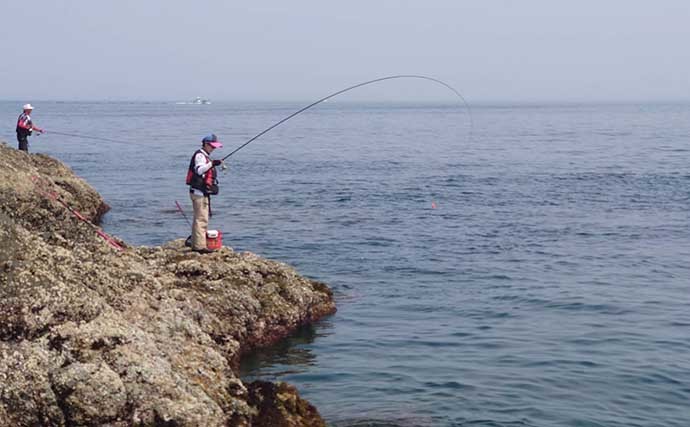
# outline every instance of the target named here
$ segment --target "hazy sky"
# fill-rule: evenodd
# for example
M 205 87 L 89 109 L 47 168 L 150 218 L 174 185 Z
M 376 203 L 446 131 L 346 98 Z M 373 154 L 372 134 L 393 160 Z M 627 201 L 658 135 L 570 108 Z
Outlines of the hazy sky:
M 562 101 L 690 100 L 690 0 L 396 0 L 289 1 L 163 0 L 0 0 L 0 100 L 82 99 L 149 99 L 182 100 L 200 96 L 216 100 L 311 100 L 357 82 L 393 74 L 425 74 L 449 82 L 472 103 L 503 101 L 521 102 Z M 426 98 L 453 99 L 446 92 L 426 82 L 392 82 L 361 91 L 358 96 L 372 98 L 419 99 Z

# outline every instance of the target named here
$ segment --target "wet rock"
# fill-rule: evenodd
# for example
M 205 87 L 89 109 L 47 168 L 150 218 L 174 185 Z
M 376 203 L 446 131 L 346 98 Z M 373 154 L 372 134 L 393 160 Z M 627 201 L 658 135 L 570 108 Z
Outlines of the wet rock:
M 302 426 L 317 427 L 325 427 L 326 425 L 316 409 L 304 399 L 300 398 L 295 388 L 289 384 L 281 382 L 276 384 L 262 381 L 255 381 L 249 385 L 249 403 L 258 410 L 258 415 L 254 417 L 254 427 L 298 427 Z
M 240 355 L 283 338 L 299 327 L 335 311 L 332 294 L 326 285 L 304 278 L 285 264 L 225 248 L 209 255 L 199 255 L 184 247 L 182 239 L 157 247 L 127 247 L 119 252 L 97 235 L 93 227 L 78 220 L 63 203 L 96 223 L 108 208 L 98 193 L 60 162 L 43 155 L 31 155 L 0 145 L 0 425 L 27 426 L 79 426 L 84 425 L 137 426 L 158 425 L 185 426 L 320 425 L 318 413 L 289 386 L 264 384 L 247 387 L 235 374 Z

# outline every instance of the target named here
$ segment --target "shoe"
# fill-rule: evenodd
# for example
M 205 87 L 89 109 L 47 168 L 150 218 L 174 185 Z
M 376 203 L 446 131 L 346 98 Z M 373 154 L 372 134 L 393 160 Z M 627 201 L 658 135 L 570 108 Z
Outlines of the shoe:
M 210 249 L 204 248 L 200 249 L 192 249 L 192 251 L 197 253 L 204 254 L 209 254 L 215 252 L 215 251 Z

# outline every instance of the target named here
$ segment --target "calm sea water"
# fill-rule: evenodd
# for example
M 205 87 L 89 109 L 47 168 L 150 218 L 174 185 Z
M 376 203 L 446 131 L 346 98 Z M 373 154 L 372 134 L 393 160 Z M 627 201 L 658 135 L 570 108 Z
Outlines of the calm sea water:
M 339 313 L 245 362 L 244 377 L 283 380 L 294 383 L 334 426 L 688 426 L 690 417 L 690 105 L 474 106 L 474 132 L 470 138 L 468 114 L 458 106 L 367 105 L 328 103 L 295 118 L 232 156 L 228 173 L 221 175 L 221 194 L 213 200 L 212 227 L 223 230 L 225 244 L 292 264 L 304 275 L 328 282 L 336 292 Z M 218 154 L 225 154 L 303 104 L 246 104 L 181 105 L 158 103 L 71 103 L 35 102 L 34 122 L 50 130 L 116 139 L 120 143 L 46 135 L 32 138 L 30 149 L 60 158 L 95 186 L 112 206 L 104 228 L 134 244 L 154 245 L 189 235 L 188 225 L 175 208 L 176 199 L 192 214 L 184 179 L 189 158 L 203 136 L 213 131 L 227 144 Z M 13 130 L 20 102 L 1 102 L 0 109 L 5 138 L 14 146 Z

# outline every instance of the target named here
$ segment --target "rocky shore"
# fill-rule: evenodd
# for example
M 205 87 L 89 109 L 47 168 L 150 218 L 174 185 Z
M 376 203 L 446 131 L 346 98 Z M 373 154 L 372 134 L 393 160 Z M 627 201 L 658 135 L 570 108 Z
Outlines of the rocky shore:
M 23 153 L 0 143 L 0 426 L 325 426 L 316 409 L 299 396 L 289 384 L 259 382 L 244 384 L 237 376 L 237 367 L 242 354 L 282 339 L 298 327 L 336 311 L 331 292 L 326 285 L 300 276 L 289 266 L 248 253 L 238 253 L 227 247 L 207 256 L 190 252 L 179 239 L 159 247 L 135 247 L 118 240 L 124 249 L 120 252 L 98 235 L 95 227 L 79 220 L 65 205 L 75 210 L 95 224 L 109 208 L 99 194 L 61 162 L 44 155 Z

